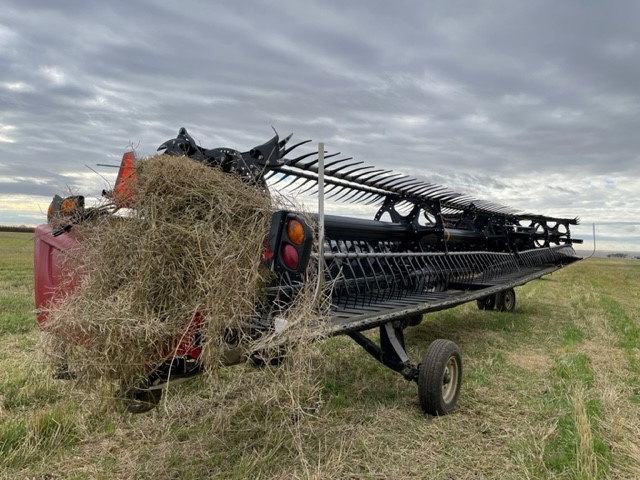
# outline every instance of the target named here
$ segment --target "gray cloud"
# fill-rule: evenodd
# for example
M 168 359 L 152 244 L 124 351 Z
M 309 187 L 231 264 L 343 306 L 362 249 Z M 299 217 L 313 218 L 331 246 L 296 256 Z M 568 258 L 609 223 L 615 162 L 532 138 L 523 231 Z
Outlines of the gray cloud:
M 457 190 L 526 210 L 599 222 L 612 231 L 610 242 L 639 245 L 635 231 L 603 223 L 611 221 L 639 222 L 640 210 L 638 166 L 640 158 L 640 37 L 636 26 L 640 5 L 635 2 L 598 3 L 493 1 L 474 8 L 461 2 L 291 2 L 132 2 L 22 2 L 6 0 L 0 22 L 0 203 L 19 195 L 49 196 L 63 186 L 89 189 L 87 195 L 97 195 L 104 186 L 103 178 L 73 177 L 72 172 L 89 173 L 96 163 L 116 163 L 129 143 L 147 155 L 184 125 L 206 146 L 230 146 L 244 150 L 269 138 L 272 124 L 282 134 L 293 131 L 297 139 L 312 138 L 357 159 L 406 172 Z M 0 206 L 0 223 L 10 221 L 10 210 Z

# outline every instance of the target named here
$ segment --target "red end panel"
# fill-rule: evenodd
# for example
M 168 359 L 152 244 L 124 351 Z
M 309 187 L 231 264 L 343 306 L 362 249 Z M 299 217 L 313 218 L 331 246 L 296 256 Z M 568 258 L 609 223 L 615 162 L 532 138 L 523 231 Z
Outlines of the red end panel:
M 204 322 L 204 315 L 198 311 L 193 317 L 192 322 L 179 339 L 178 344 L 174 350 L 166 353 L 165 357 L 170 358 L 174 356 L 179 357 L 188 357 L 196 359 L 200 357 L 202 350 L 202 329 L 205 327 Z
M 135 186 L 136 180 L 135 161 L 136 161 L 134 152 L 126 152 L 123 156 L 121 164 L 115 184 L 113 193 L 115 205 L 122 208 L 131 208 L 135 200 Z
M 46 224 L 36 227 L 34 239 L 34 281 L 35 303 L 37 311 L 37 321 L 40 328 L 44 328 L 47 317 L 46 310 L 52 302 L 56 302 L 56 298 L 69 291 L 73 288 L 73 284 L 67 285 L 61 285 L 62 277 L 60 264 L 61 260 L 61 253 L 77 245 L 77 240 L 69 233 L 64 233 L 55 237 L 52 234 L 52 229 L 50 225 Z

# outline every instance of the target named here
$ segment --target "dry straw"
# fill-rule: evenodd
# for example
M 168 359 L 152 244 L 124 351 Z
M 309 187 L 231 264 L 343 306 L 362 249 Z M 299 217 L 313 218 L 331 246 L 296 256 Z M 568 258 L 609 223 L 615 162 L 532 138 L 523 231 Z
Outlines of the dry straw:
M 117 380 L 129 386 L 140 379 L 145 366 L 171 358 L 180 339 L 190 337 L 197 322 L 203 322 L 198 330 L 202 347 L 201 362 L 210 372 L 220 366 L 225 335 L 231 330 L 237 331 L 242 342 L 243 327 L 255 314 L 271 274 L 261 262 L 271 219 L 272 203 L 268 192 L 237 177 L 186 158 L 160 155 L 138 162 L 136 204 L 127 217 L 109 214 L 74 227 L 73 231 L 80 241 L 77 247 L 65 255 L 63 270 L 77 282 L 77 289 L 50 309 L 46 351 L 50 359 L 64 360 L 82 381 Z M 313 291 L 305 289 L 291 308 L 298 329 L 318 313 L 311 308 Z

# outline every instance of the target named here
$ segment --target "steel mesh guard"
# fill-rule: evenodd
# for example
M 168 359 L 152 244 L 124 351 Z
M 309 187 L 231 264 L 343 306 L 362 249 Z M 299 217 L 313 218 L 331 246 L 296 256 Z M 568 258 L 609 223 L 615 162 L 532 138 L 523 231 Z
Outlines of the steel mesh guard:
M 516 253 L 488 252 L 454 252 L 450 253 L 414 251 L 401 251 L 399 242 L 382 241 L 378 242 L 348 241 L 326 241 L 324 257 L 325 280 L 331 287 L 332 304 L 337 308 L 341 309 L 368 305 L 418 294 L 427 294 L 435 297 L 451 288 L 458 290 L 477 289 L 490 284 L 498 284 L 502 278 L 508 278 L 524 269 L 528 270 L 553 265 L 564 260 L 570 261 L 576 257 L 573 248 L 565 245 Z

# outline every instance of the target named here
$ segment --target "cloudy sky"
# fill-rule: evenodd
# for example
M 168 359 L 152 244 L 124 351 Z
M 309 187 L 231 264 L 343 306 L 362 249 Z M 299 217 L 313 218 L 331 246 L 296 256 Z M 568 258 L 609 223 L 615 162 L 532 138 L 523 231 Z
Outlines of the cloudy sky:
M 134 145 L 140 155 L 150 154 L 184 125 L 205 148 L 224 146 L 245 150 L 270 138 L 272 125 L 281 134 L 294 133 L 294 140 L 312 139 L 347 155 L 525 211 L 581 219 L 582 225 L 573 228 L 573 237 L 588 239 L 584 247 L 591 248 L 591 223 L 597 224 L 599 248 L 640 251 L 640 2 L 550 1 L 321 1 L 90 1 L 3 0 L 0 21 L 0 224 L 41 224 L 52 195 L 70 190 L 94 198 L 114 179 L 115 171 L 96 164 L 117 164 L 127 147 Z

